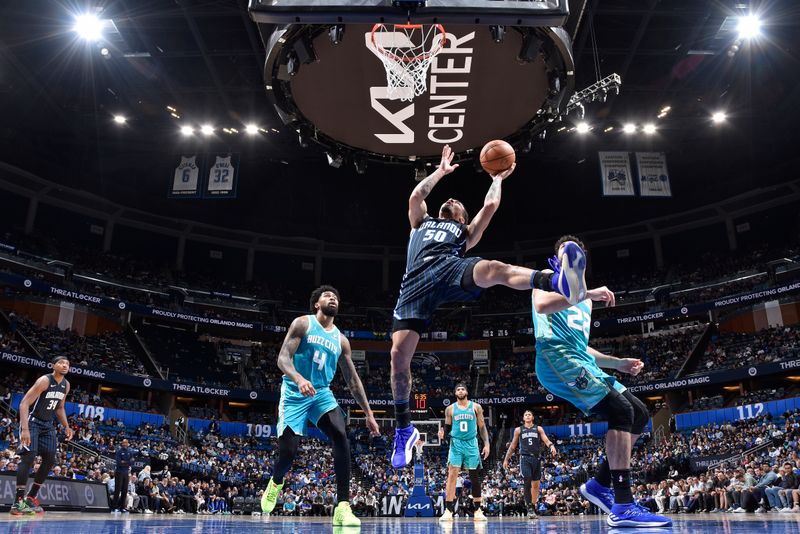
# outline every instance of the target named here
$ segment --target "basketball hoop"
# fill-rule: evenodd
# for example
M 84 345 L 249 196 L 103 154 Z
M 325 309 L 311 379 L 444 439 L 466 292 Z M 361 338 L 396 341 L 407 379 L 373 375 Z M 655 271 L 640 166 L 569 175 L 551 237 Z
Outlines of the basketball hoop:
M 419 461 L 422 459 L 424 443 L 420 438 L 414 445 L 416 452 L 417 461 Z
M 442 24 L 398 24 L 392 25 L 374 24 L 371 35 L 371 43 L 385 67 L 389 97 L 393 99 L 398 98 L 403 101 L 409 101 L 427 91 L 427 75 L 430 64 L 446 44 L 446 32 Z

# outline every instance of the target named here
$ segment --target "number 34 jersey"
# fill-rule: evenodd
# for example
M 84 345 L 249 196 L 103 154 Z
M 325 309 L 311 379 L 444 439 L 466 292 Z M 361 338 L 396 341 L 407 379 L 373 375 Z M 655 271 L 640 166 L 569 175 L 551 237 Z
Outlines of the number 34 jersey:
M 328 388 L 334 377 L 341 352 L 341 339 L 339 329 L 335 326 L 326 331 L 313 314 L 307 316 L 309 327 L 298 347 L 293 359 L 294 366 L 299 374 L 311 382 L 315 389 Z M 289 394 L 301 395 L 297 386 L 290 378 L 284 375 L 282 379 Z

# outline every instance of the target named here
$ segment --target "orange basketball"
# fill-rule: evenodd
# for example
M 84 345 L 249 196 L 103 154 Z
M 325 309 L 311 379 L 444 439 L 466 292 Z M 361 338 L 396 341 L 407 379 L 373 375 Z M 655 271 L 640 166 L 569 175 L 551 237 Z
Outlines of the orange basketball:
M 515 162 L 515 152 L 512 146 L 504 140 L 492 140 L 483 147 L 480 153 L 480 163 L 484 170 L 491 175 L 495 175 L 511 167 Z

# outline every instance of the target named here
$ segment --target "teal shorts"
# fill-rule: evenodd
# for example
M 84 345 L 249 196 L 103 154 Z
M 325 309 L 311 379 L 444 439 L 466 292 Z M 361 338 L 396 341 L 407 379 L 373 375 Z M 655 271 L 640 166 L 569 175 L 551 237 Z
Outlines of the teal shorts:
M 329 388 L 321 388 L 316 390 L 316 394 L 312 397 L 305 397 L 288 389 L 285 384 L 282 384 L 279 406 L 277 429 L 277 436 L 280 437 L 286 428 L 291 428 L 296 435 L 306 435 L 307 422 L 309 421 L 315 425 L 324 414 L 340 407 Z
M 448 460 L 448 464 L 459 468 L 468 469 L 477 469 L 482 467 L 482 463 L 479 452 L 478 441 L 476 437 L 474 440 L 463 440 L 452 437 L 449 451 Z
M 560 350 L 549 350 L 537 351 L 535 369 L 538 380 L 549 392 L 569 402 L 589 416 L 592 410 L 609 392 L 612 388 L 623 393 L 627 388 L 597 366 L 593 357 L 587 353 L 576 354 L 566 347 Z

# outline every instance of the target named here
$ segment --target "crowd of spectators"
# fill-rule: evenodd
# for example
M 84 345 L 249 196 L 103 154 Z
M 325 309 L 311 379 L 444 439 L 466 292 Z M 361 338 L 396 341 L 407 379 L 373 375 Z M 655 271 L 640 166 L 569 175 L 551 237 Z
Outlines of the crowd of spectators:
M 726 332 L 712 338 L 697 368 L 698 372 L 706 372 L 712 369 L 726 369 L 735 367 L 750 366 L 796 358 L 800 353 L 800 325 L 773 327 L 758 331 L 754 334 L 732 333 Z
M 122 331 L 113 331 L 103 332 L 96 335 L 81 335 L 70 329 L 61 329 L 56 326 L 46 326 L 40 325 L 25 317 L 20 317 L 17 321 L 17 327 L 19 332 L 24 335 L 34 348 L 42 354 L 46 354 L 49 359 L 58 355 L 66 356 L 72 364 L 114 370 L 120 372 L 142 376 L 149 376 L 142 363 L 131 349 Z
M 632 461 L 634 492 L 638 503 L 665 514 L 728 511 L 800 511 L 800 458 L 797 448 L 800 437 L 800 410 L 777 417 L 767 414 L 756 418 L 675 432 L 658 441 L 645 434 L 635 446 Z M 103 481 L 113 493 L 112 468 L 103 457 L 112 457 L 123 436 L 129 440 L 136 457 L 125 507 L 129 512 L 224 514 L 241 508 L 242 499 L 252 497 L 255 503 L 269 478 L 276 453 L 275 438 L 222 437 L 212 432 L 197 432 L 188 443 L 178 443 L 166 428 L 143 424 L 136 428 L 125 428 L 120 421 L 91 419 L 74 416 L 69 419 L 77 442 L 97 454 L 80 453 L 63 446 L 51 476 Z M 577 487 L 593 475 L 604 456 L 604 439 L 592 436 L 553 438 L 559 453 L 543 458 L 542 494 L 536 510 L 543 515 L 577 515 L 597 512 L 577 491 Z M 276 508 L 276 515 L 330 515 L 337 498 L 331 448 L 318 440 L 304 438 Z M 387 458 L 392 435 L 354 443 L 350 501 L 360 515 L 377 515 L 382 497 L 395 495 L 405 500 L 415 485 L 411 467 L 395 471 Z M 507 471 L 489 462 L 484 475 L 484 505 L 487 515 L 523 515 L 522 480 L 515 457 Z M 426 446 L 424 455 L 428 493 L 436 500 L 444 489 L 446 477 L 446 449 Z M 15 471 L 17 463 L 14 422 L 0 419 L 0 471 Z M 690 458 L 710 457 L 732 458 L 706 472 L 690 473 Z M 471 513 L 469 478 L 462 474 L 458 481 L 459 513 Z M 755 446 L 761 449 L 738 458 Z
M 703 396 L 694 399 L 689 403 L 687 405 L 687 411 L 699 411 L 720 408 L 724 406 L 724 397 L 720 394 L 710 396 Z
M 178 310 L 184 307 L 198 315 L 244 319 L 288 325 L 295 314 L 306 309 L 306 291 L 297 292 L 263 280 L 244 281 L 209 273 L 177 270 L 149 259 L 114 253 L 102 253 L 77 244 L 69 245 L 44 236 L 33 236 L 13 233 L 5 235 L 5 240 L 25 251 L 37 254 L 43 266 L 50 257 L 74 263 L 74 271 L 89 278 L 74 277 L 68 284 L 83 284 L 84 288 L 112 297 Z M 779 258 L 796 258 L 797 250 L 787 247 L 777 249 L 758 248 L 752 251 L 726 254 L 708 253 L 703 260 L 687 265 L 672 265 L 666 271 L 650 268 L 630 273 L 616 265 L 604 272 L 602 265 L 595 267 L 590 285 L 605 285 L 618 292 L 619 307 L 631 303 L 639 307 L 624 312 L 651 310 L 664 306 L 678 306 L 750 290 L 770 282 L 764 274 L 768 261 Z M 530 325 L 530 298 L 527 292 L 493 288 L 461 314 L 453 314 L 451 309 L 434 316 L 432 331 L 446 331 L 452 340 L 464 336 L 483 337 L 486 332 L 512 332 Z M 340 317 L 340 326 L 346 330 L 388 331 L 395 294 L 365 288 L 355 280 L 351 287 L 341 287 L 347 308 Z M 164 289 L 170 286 L 190 288 L 187 299 L 176 299 Z M 669 298 L 661 298 L 652 289 L 669 285 Z M 124 284 L 130 287 L 103 283 L 103 279 Z M 239 295 L 248 299 L 231 299 L 229 295 Z M 29 262 L 37 258 L 26 253 Z
M 761 402 L 766 402 L 785 398 L 791 394 L 789 388 L 780 387 L 778 388 L 768 388 L 747 392 L 741 395 L 737 395 L 735 399 L 736 406 L 741 406 Z

